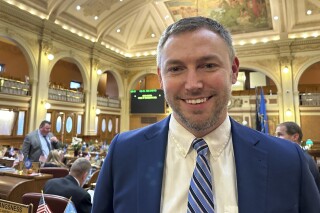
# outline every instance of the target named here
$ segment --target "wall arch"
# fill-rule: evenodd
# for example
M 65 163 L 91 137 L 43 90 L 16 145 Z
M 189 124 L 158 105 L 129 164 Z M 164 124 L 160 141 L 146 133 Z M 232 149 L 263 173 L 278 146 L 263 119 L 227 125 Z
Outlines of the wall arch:
M 153 74 L 157 75 L 157 70 L 155 69 L 153 70 L 142 71 L 133 76 L 133 77 L 130 82 L 128 86 L 128 90 L 130 90 L 137 82 L 140 78 L 144 76 L 149 74 Z
M 19 48 L 23 54 L 26 59 L 28 65 L 29 77 L 31 82 L 38 82 L 38 70 L 37 66 L 36 57 L 34 53 L 33 48 L 21 37 L 16 34 L 18 33 L 10 33 L 10 34 L 0 29 L 0 37 L 3 37 L 15 43 Z
M 62 52 L 56 55 L 55 56 L 54 60 L 52 60 L 48 67 L 49 71 L 49 73 L 48 78 L 49 78 L 53 68 L 56 63 L 60 60 L 66 58 L 71 59 L 71 62 L 75 63 L 78 67 L 82 76 L 84 85 L 84 91 L 89 91 L 90 87 L 90 83 L 88 73 L 90 72 L 87 72 L 86 66 L 83 62 L 83 61 L 79 56 L 71 54 L 68 52 Z M 48 79 L 47 79 L 48 81 L 50 80 Z
M 294 91 L 298 91 L 299 81 L 301 77 L 307 68 L 316 63 L 320 61 L 320 60 L 319 56 L 315 56 L 317 57 L 314 57 L 308 60 L 302 65 L 297 69 L 298 71 L 296 75 L 294 76 L 293 83 Z
M 102 68 L 103 72 L 110 72 L 114 77 L 118 86 L 119 98 L 122 99 L 120 98 L 124 97 L 124 84 L 122 80 L 122 78 L 119 72 L 118 73 L 115 69 L 111 69 L 110 67 L 104 67 Z M 98 80 L 96 81 L 99 81 L 100 77 L 96 79 Z M 96 84 L 98 87 L 98 82 Z

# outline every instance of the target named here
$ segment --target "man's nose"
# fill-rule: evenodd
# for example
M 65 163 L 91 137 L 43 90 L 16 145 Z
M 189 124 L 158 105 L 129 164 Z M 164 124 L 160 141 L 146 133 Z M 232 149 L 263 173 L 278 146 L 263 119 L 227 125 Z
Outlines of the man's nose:
M 199 89 L 203 87 L 203 80 L 199 72 L 198 72 L 194 69 L 189 69 L 186 74 L 185 87 L 188 91 L 189 90 Z

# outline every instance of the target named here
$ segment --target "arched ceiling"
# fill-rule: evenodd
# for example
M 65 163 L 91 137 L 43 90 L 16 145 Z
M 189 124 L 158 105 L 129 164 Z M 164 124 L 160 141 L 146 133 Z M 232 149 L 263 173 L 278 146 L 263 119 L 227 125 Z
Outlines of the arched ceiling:
M 232 31 L 235 45 L 250 45 L 261 42 L 267 42 L 273 40 L 287 39 L 316 36 L 320 35 L 320 0 L 0 0 L 7 2 L 42 18 L 51 20 L 65 29 L 84 37 L 94 42 L 99 42 L 106 47 L 128 57 L 134 56 L 138 54 L 155 54 L 156 46 L 162 31 L 169 25 L 180 18 L 200 15 L 214 18 L 219 20 Z M 306 13 L 311 10 L 311 14 Z

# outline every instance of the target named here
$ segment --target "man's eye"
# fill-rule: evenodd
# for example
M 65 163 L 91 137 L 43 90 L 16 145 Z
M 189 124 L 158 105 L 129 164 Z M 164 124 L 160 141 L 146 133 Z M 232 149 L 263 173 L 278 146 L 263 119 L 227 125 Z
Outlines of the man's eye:
M 171 72 L 177 72 L 182 70 L 182 68 L 180 67 L 172 67 L 168 68 L 168 71 Z
M 213 64 L 204 64 L 203 67 L 206 68 L 210 68 L 208 69 L 213 68 L 217 65 Z

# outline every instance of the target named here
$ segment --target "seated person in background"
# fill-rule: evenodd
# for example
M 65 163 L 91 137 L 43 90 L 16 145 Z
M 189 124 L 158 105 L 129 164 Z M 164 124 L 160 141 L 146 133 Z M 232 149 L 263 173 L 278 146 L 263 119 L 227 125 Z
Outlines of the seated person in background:
M 17 148 L 12 147 L 14 146 L 9 147 L 11 146 L 7 146 L 4 150 L 4 157 L 13 158 L 15 158 L 17 154 L 19 151 L 19 149 Z
M 87 159 L 83 158 L 78 158 L 72 165 L 70 169 L 70 174 L 65 177 L 61 178 L 57 178 L 51 179 L 47 181 L 44 187 L 44 193 L 57 195 L 65 197 L 69 199 L 71 196 L 71 199 L 75 205 L 77 213 L 90 213 L 92 205 L 90 195 L 87 191 L 82 188 L 89 173 L 91 168 L 91 164 Z
M 63 162 L 63 158 L 64 158 L 63 154 L 64 153 L 59 150 L 51 150 L 46 161 L 43 166 L 44 167 L 66 167 L 66 166 Z
M 1 158 L 6 157 L 8 157 L 8 148 L 9 147 L 6 146 L 2 147 L 1 154 L 0 158 L 1 156 Z
M 48 154 L 49 154 L 50 150 L 59 148 L 60 145 L 58 139 L 50 132 L 51 130 L 51 122 L 45 120 L 40 123 L 39 128 L 31 132 L 27 135 L 26 136 L 23 142 L 22 149 L 22 151 L 25 159 L 26 158 L 28 157 L 31 161 L 36 162 L 40 161 L 39 160 L 40 156 L 44 156 L 44 158 L 47 158 Z
M 276 137 L 286 139 L 298 144 L 302 149 L 301 144 L 301 143 L 303 136 L 303 134 L 301 128 L 294 122 L 286 122 L 279 124 L 276 129 Z M 307 161 L 310 170 L 312 175 L 313 175 L 314 179 L 320 193 L 320 176 L 318 168 L 315 161 L 314 160 L 307 151 L 308 150 L 302 150 L 304 151 L 304 155 Z

